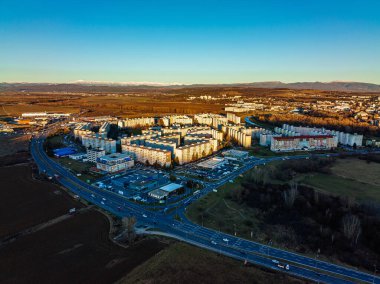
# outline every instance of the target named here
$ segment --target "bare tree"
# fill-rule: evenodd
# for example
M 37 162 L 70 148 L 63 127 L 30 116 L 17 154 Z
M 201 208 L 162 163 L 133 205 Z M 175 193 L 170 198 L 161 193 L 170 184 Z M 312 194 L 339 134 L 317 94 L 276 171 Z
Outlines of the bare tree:
M 348 214 L 343 217 L 342 221 L 343 233 L 346 238 L 350 240 L 352 244 L 357 244 L 359 236 L 360 236 L 361 232 L 361 223 L 360 219 L 356 216 L 354 215 Z
M 283 192 L 283 197 L 284 203 L 287 208 L 292 208 L 297 197 L 298 193 L 298 183 L 294 181 L 293 181 L 289 184 L 290 186 L 289 190 Z
M 126 235 L 127 239 L 130 244 L 134 244 L 133 243 L 136 237 L 135 226 L 136 222 L 136 218 L 133 216 L 131 217 L 124 217 L 122 220 L 122 224 L 126 231 Z

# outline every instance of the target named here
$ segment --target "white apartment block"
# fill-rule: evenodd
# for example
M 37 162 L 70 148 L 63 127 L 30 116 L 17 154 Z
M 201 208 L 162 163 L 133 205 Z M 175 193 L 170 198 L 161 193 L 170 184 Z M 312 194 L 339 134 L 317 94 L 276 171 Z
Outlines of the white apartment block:
M 123 120 L 119 120 L 118 122 L 118 126 L 121 128 L 125 128 L 127 127 L 132 128 L 142 126 L 151 126 L 155 124 L 155 119 L 152 117 L 143 117 L 141 118 L 131 118 Z
M 185 115 L 181 116 L 170 116 L 170 123 L 173 124 L 187 125 L 191 125 L 193 124 L 193 120 L 192 118 Z
M 178 160 L 178 162 L 180 165 L 194 161 L 211 154 L 217 150 L 217 140 L 215 139 L 209 139 L 207 142 L 207 140 L 184 146 L 176 148 L 175 152 L 175 156 Z
M 217 139 L 218 141 L 222 141 L 223 139 L 223 132 L 213 129 L 209 127 L 204 127 L 200 128 L 198 127 L 188 131 L 187 136 L 192 136 L 207 137 Z
M 98 134 L 99 132 L 99 135 L 105 138 L 107 137 L 111 124 L 107 121 L 103 123 L 99 129 Z
M 87 158 L 89 162 L 96 163 L 97 158 L 101 157 L 106 155 L 105 150 L 101 149 L 87 149 Z
M 96 135 L 86 135 L 82 137 L 82 145 L 86 147 L 87 148 L 98 149 L 96 148 L 104 149 L 106 153 L 115 153 L 116 151 L 116 141 L 112 139 L 103 138 L 99 137 Z
M 151 139 L 153 139 L 158 137 L 160 136 L 156 133 L 153 133 L 149 134 L 138 135 L 134 136 L 126 137 L 121 138 L 121 145 L 129 145 L 133 144 L 138 145 L 145 145 L 145 141 Z
M 122 145 L 122 152 L 127 154 L 131 156 L 134 159 L 140 162 L 145 164 L 147 160 L 151 166 L 152 165 L 156 163 L 164 167 L 169 167 L 171 164 L 171 152 L 167 150 L 157 149 L 149 147 L 134 145 Z
M 357 133 L 352 134 L 323 128 L 310 127 L 296 126 L 285 124 L 284 124 L 282 128 L 284 130 L 290 132 L 296 132 L 300 134 L 301 135 L 333 135 L 337 141 L 338 142 L 343 145 L 354 146 L 354 145 L 358 146 L 362 146 L 363 144 L 363 135 L 355 134 Z
M 247 130 L 243 127 L 232 126 L 228 126 L 224 129 L 226 129 L 227 137 L 229 137 L 236 141 L 238 144 L 239 145 L 245 147 L 243 148 L 247 148 L 251 147 L 252 143 L 252 135 L 250 134 L 246 134 L 245 130 Z
M 145 146 L 148 147 L 159 149 L 166 150 L 170 151 L 173 156 L 175 151 L 175 150 L 177 147 L 177 143 L 169 140 L 157 139 L 152 139 L 150 140 L 146 140 L 145 142 Z
M 130 168 L 134 166 L 134 161 L 129 155 L 120 153 L 114 153 L 109 155 L 98 157 L 96 160 L 97 169 L 99 169 L 106 172 L 112 173 L 122 171 Z
M 307 136 L 299 136 L 277 137 L 272 137 L 271 141 L 271 145 L 270 147 L 271 151 L 280 152 L 303 150 L 309 151 L 312 150 L 328 150 L 337 147 L 337 142 L 333 135 L 311 135 Z
M 87 135 L 93 134 L 93 132 L 89 130 L 91 129 L 91 123 L 82 123 L 75 128 L 73 132 L 74 134 L 75 139 L 79 138 L 81 141 L 82 136 Z
M 231 122 L 235 124 L 240 124 L 241 122 L 241 117 L 236 115 L 237 114 L 228 112 L 227 114 L 227 118 L 229 122 Z
M 181 136 L 178 134 L 173 134 L 169 135 L 161 136 L 155 139 L 161 140 L 175 142 L 177 147 L 178 146 L 179 146 L 181 142 Z

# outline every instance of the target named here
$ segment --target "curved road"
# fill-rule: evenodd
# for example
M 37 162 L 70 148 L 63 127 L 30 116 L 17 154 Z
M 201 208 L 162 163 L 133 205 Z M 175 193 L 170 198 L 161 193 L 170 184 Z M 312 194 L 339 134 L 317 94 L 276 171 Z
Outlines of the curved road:
M 194 224 L 187 220 L 180 222 L 160 212 L 149 211 L 146 207 L 130 202 L 127 198 L 112 192 L 95 187 L 80 180 L 69 171 L 48 157 L 43 148 L 44 137 L 40 138 L 33 138 L 31 142 L 31 153 L 41 172 L 51 176 L 58 175 L 57 181 L 74 193 L 88 201 L 120 217 L 135 215 L 140 224 L 145 224 L 157 229 L 156 234 L 163 234 L 203 248 L 217 252 L 221 254 L 296 276 L 315 281 L 329 283 L 354 283 L 359 281 L 371 283 L 380 283 L 380 279 L 370 274 L 346 267 L 337 265 L 307 257 L 302 255 L 271 247 L 223 233 Z M 182 209 L 201 196 L 210 192 L 224 183 L 255 166 L 283 158 L 284 157 L 276 157 L 268 159 L 251 160 L 241 169 L 235 173 L 215 183 L 207 184 L 200 195 L 188 197 L 176 205 Z M 290 270 L 280 269 L 273 260 L 277 260 L 290 265 Z M 298 159 L 307 157 L 308 155 L 289 157 L 289 159 Z

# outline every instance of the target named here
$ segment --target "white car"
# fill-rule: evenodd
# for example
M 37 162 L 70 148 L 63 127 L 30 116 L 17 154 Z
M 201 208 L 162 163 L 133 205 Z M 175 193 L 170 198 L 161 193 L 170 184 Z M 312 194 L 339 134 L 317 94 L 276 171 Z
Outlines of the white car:
M 229 240 L 227 238 L 223 238 L 223 241 L 228 242 Z
M 214 245 L 218 244 L 216 242 L 212 240 L 211 243 Z
M 147 218 L 147 215 L 145 214 L 141 215 L 145 218 Z
M 103 206 L 105 204 L 102 200 L 101 203 Z

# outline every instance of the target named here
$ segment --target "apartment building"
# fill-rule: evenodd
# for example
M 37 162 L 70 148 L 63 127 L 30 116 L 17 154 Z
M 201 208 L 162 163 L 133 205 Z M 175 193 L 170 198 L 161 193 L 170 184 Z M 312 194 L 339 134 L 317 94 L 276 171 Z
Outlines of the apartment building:
M 217 150 L 217 140 L 215 139 L 211 139 L 191 144 L 176 148 L 175 151 L 175 156 L 178 161 L 180 165 L 194 161 L 211 154 Z
M 332 149 L 337 147 L 337 142 L 333 135 L 311 135 L 307 136 L 305 135 L 303 136 L 291 136 L 283 137 L 285 136 L 277 137 L 272 137 L 271 141 L 271 145 L 270 147 L 271 151 L 282 152 L 304 150 L 308 151 L 313 150 L 327 150 Z
M 235 124 L 240 124 L 241 122 L 241 117 L 238 116 L 234 113 L 230 113 L 229 111 L 227 114 L 227 118 L 229 122 L 231 122 Z
M 171 152 L 167 150 L 159 149 L 138 145 L 122 145 L 122 152 L 127 154 L 134 158 L 133 159 L 138 161 L 142 163 L 146 163 L 147 162 L 151 165 L 155 164 L 156 163 L 161 166 L 165 167 L 169 167 L 171 164 Z
M 107 121 L 103 123 L 99 129 L 98 133 L 101 137 L 106 138 L 110 129 L 111 124 Z
M 251 147 L 252 143 L 252 135 L 250 134 L 246 134 L 246 129 L 243 127 L 232 126 L 228 126 L 224 128 L 226 132 L 228 137 L 232 138 L 237 144 L 244 147 L 245 148 Z
M 106 155 L 106 154 L 105 150 L 101 149 L 94 149 L 88 148 L 87 151 L 87 159 L 89 162 L 96 163 L 97 158 L 101 157 Z
M 165 140 L 161 138 L 162 139 L 154 139 L 146 140 L 145 142 L 145 146 L 148 147 L 165 150 L 167 150 L 171 152 L 172 156 L 174 156 L 175 149 L 177 148 L 177 143 L 169 140 Z
M 114 153 L 112 154 L 99 157 L 96 159 L 96 163 L 97 169 L 99 169 L 106 172 L 111 173 L 117 172 L 128 169 L 134 166 L 134 161 L 129 155 L 120 153 Z
M 204 127 L 200 128 L 198 127 L 189 130 L 186 136 L 194 136 L 212 138 L 219 140 L 217 141 L 222 141 L 223 139 L 223 132 L 213 129 L 209 127 Z
M 150 126 L 155 124 L 155 118 L 151 117 L 143 117 L 139 118 L 131 118 L 123 120 L 119 120 L 118 122 L 118 126 L 121 128 L 125 128 L 130 127 L 128 128 L 133 128 L 141 126 Z
M 116 140 L 105 138 L 98 137 L 97 135 L 93 134 L 91 135 L 86 135 L 82 137 L 82 145 L 86 147 L 86 148 L 90 148 L 97 149 L 97 148 L 104 149 L 106 153 L 115 153 L 116 151 Z
M 81 140 L 83 135 L 90 135 L 94 133 L 91 130 L 90 132 L 91 126 L 91 124 L 89 123 L 82 123 L 75 128 L 73 132 L 74 134 L 74 138 L 77 139 L 77 138 Z
M 301 135 L 333 135 L 337 141 L 337 143 L 339 143 L 343 145 L 347 145 L 352 147 L 355 146 L 362 146 L 363 144 L 363 135 L 360 135 L 356 133 L 352 134 L 323 128 L 296 126 L 285 124 L 284 124 L 282 128 L 285 132 L 289 133 L 293 133 L 295 132 L 300 134 Z
M 131 144 L 138 145 L 145 145 L 145 141 L 150 139 L 154 139 L 158 137 L 159 137 L 158 133 L 152 133 L 148 134 L 145 134 L 121 138 L 121 145 L 133 145 Z

